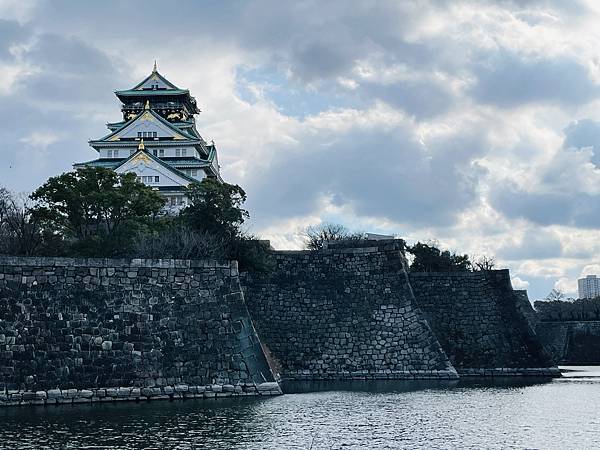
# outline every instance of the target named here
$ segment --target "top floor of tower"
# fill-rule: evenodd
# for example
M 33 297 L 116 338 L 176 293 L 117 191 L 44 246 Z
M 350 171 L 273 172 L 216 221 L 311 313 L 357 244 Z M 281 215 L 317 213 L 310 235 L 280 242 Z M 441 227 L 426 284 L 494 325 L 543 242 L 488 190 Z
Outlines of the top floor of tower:
M 129 89 L 115 91 L 116 96 L 118 97 L 122 104 L 121 110 L 123 115 L 123 120 L 127 121 L 135 117 L 148 106 L 169 122 L 184 122 L 193 119 L 194 115 L 200 112 L 197 106 L 196 100 L 187 89 L 181 89 L 173 84 L 158 72 L 155 62 L 152 73 L 135 86 Z

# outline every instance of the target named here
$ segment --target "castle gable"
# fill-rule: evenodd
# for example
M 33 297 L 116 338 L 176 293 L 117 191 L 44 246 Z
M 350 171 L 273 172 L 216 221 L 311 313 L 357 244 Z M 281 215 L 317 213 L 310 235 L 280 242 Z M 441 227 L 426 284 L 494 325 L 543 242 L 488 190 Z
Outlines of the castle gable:
M 137 138 L 151 139 L 154 138 L 170 138 L 176 140 L 196 140 L 196 138 L 172 125 L 150 109 L 146 109 L 141 113 L 127 125 L 104 137 L 99 141 L 118 141 L 124 139 L 129 140 Z
M 166 187 L 186 187 L 192 182 L 198 182 L 180 171 L 171 167 L 167 164 L 156 158 L 144 151 L 138 151 L 114 170 L 118 173 L 135 173 L 145 184 Z

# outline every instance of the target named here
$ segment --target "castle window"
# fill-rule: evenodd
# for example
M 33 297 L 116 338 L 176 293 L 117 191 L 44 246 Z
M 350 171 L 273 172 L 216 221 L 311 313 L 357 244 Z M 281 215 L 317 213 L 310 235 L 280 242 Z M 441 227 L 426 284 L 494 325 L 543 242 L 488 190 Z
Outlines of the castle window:
M 187 151 L 186 149 L 182 149 L 181 151 L 181 155 L 185 157 L 187 155 Z
M 143 137 L 142 136 L 142 132 L 137 132 L 138 139 L 139 138 Z
M 154 176 L 154 181 L 155 183 L 159 183 L 159 176 Z
M 164 157 L 164 149 L 159 149 L 159 155 L 160 157 Z
M 157 138 L 157 132 L 152 132 L 153 138 Z
M 152 151 L 154 156 L 157 156 L 158 155 L 158 151 L 157 149 L 153 149 Z
M 197 169 L 192 169 L 191 171 L 191 175 L 195 177 L 197 176 Z
M 181 155 L 181 151 L 180 149 L 176 149 L 176 157 L 182 156 Z
M 112 152 L 113 154 L 112 150 L 108 150 L 107 153 L 107 158 L 112 158 Z
M 116 159 L 119 155 L 119 151 L 120 150 L 116 149 L 114 151 L 114 156 Z

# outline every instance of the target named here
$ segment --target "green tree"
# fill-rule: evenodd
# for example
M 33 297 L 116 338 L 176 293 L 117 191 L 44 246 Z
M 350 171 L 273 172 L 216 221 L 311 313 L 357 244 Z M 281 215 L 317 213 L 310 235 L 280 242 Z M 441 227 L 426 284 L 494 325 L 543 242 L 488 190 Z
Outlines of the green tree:
M 407 247 L 407 251 L 411 253 L 414 257 L 410 270 L 416 272 L 437 272 L 460 271 L 469 271 L 472 265 L 467 254 L 461 255 L 446 250 L 442 251 L 433 245 L 418 242 L 411 247 Z
M 188 187 L 187 195 L 189 204 L 180 214 L 180 219 L 184 225 L 194 230 L 211 236 L 223 245 L 223 254 L 225 258 L 234 259 L 238 261 L 241 270 L 262 271 L 269 271 L 273 266 L 268 245 L 254 236 L 244 233 L 241 227 L 250 214 L 242 206 L 246 199 L 246 194 L 240 186 L 223 183 L 211 178 L 206 178 L 200 183 L 196 183 Z
M 240 186 L 223 183 L 211 178 L 205 178 L 199 183 L 195 183 L 189 186 L 186 194 L 190 205 L 181 211 L 180 216 L 188 225 L 194 229 L 231 239 L 241 236 L 241 226 L 249 216 L 248 212 L 241 207 L 246 199 L 246 194 Z
M 127 247 L 134 232 L 139 231 L 140 227 L 147 226 L 151 219 L 155 218 L 164 204 L 164 200 L 157 192 L 137 181 L 135 174 L 119 174 L 111 170 L 102 168 L 83 168 L 51 178 L 31 195 L 31 199 L 37 202 L 32 211 L 34 217 L 40 219 L 46 228 L 60 234 L 70 241 L 75 252 L 84 256 L 117 256 Z

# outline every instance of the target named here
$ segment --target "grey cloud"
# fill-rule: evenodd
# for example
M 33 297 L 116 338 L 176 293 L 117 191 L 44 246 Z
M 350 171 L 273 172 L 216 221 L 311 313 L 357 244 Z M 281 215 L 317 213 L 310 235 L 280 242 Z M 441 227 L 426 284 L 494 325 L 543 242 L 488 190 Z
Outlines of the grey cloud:
M 600 166 L 600 122 L 589 119 L 583 119 L 570 123 L 564 130 L 565 137 L 563 147 L 567 149 L 571 148 L 580 149 L 587 147 L 591 147 L 593 150 L 593 154 L 592 161 L 596 166 Z
M 407 80 L 388 84 L 368 83 L 361 84 L 363 92 L 362 95 L 367 98 L 378 98 L 391 105 L 396 108 L 399 108 L 420 119 L 426 119 L 445 112 L 452 106 L 455 101 L 454 96 L 445 85 L 427 80 Z
M 430 148 L 424 148 L 407 128 L 399 128 L 394 130 L 354 130 L 337 137 L 332 144 L 330 136 L 315 136 L 303 149 L 282 149 L 267 173 L 259 173 L 248 185 L 249 203 L 255 218 L 267 222 L 275 217 L 298 216 L 319 212 L 318 205 L 321 197 L 333 197 L 336 205 L 350 207 L 360 216 L 375 216 L 412 224 L 445 226 L 454 223 L 460 211 L 477 201 L 479 172 L 469 162 L 486 146 L 481 136 L 468 136 L 445 141 L 444 150 L 435 147 L 442 144 L 437 142 Z
M 21 94 L 37 102 L 52 102 L 52 107 L 59 107 L 63 104 L 75 114 L 79 113 L 77 104 L 84 104 L 102 106 L 116 105 L 113 92 L 115 88 L 115 84 L 122 81 L 121 73 L 113 66 L 110 58 L 102 51 L 78 39 L 45 33 L 36 37 L 35 43 L 22 57 L 30 64 L 40 69 L 19 79 L 17 85 Z
M 545 59 L 531 60 L 515 54 L 505 52 L 501 52 L 493 56 L 486 58 L 473 68 L 477 77 L 476 85 L 471 89 L 471 94 L 480 101 L 503 107 L 513 107 L 521 104 L 537 102 L 546 103 L 558 103 L 568 105 L 586 103 L 597 97 L 600 92 L 600 87 L 589 78 L 586 68 L 574 60 L 564 57 L 553 59 Z
M 355 62 L 377 56 L 385 67 L 400 64 L 417 73 L 440 72 L 464 79 L 473 75 L 478 82 L 470 92 L 477 100 L 505 107 L 510 107 L 529 102 L 557 102 L 565 104 L 583 104 L 598 95 L 598 87 L 590 80 L 584 67 L 566 58 L 532 61 L 518 55 L 507 53 L 473 53 L 452 36 L 434 36 L 416 41 L 406 37 L 433 10 L 447 8 L 451 1 L 430 1 L 418 8 L 412 3 L 356 1 L 350 6 L 344 1 L 320 2 L 313 0 L 290 3 L 269 0 L 256 0 L 249 2 L 182 2 L 168 11 L 170 21 L 179 23 L 177 33 L 145 33 L 146 48 L 193 48 L 197 45 L 206 45 L 206 39 L 222 44 L 236 46 L 253 53 L 257 60 L 277 67 L 300 83 L 313 83 L 351 76 Z M 148 0 L 142 9 L 137 2 L 111 2 L 77 3 L 57 0 L 40 8 L 35 19 L 54 29 L 63 21 L 62 15 L 69 15 L 69 27 L 92 38 L 99 37 L 119 46 L 119 36 L 129 42 L 130 31 L 136 32 L 130 17 L 140 18 L 140 30 L 163 27 L 164 2 Z M 441 84 L 423 80 L 390 84 L 362 83 L 358 92 L 338 92 L 362 102 L 381 99 L 420 118 L 427 118 L 451 108 L 457 100 L 451 90 Z M 501 7 L 512 11 L 524 8 L 575 10 L 561 7 L 559 1 L 537 1 L 525 2 L 495 2 Z M 108 35 L 105 24 L 109 19 L 114 35 Z M 90 22 L 89 16 L 98 19 Z
M 40 69 L 22 75 L 17 79 L 13 91 L 2 97 L 0 104 L 0 121 L 4 124 L 0 128 L 0 152 L 4 162 L 0 177 L 0 183 L 16 190 L 28 190 L 40 184 L 49 176 L 68 170 L 73 162 L 91 159 L 96 154 L 88 148 L 87 139 L 106 133 L 105 125 L 92 115 L 102 111 L 112 110 L 118 118 L 118 102 L 112 92 L 120 76 L 106 55 L 96 48 L 76 39 L 47 34 L 37 35 L 28 50 L 21 55 L 24 63 Z M 42 142 L 35 148 L 26 143 L 35 132 L 42 141 L 48 135 L 47 142 Z
M 562 192 L 527 192 L 513 185 L 498 187 L 492 192 L 490 200 L 495 208 L 510 218 L 523 218 L 540 225 L 565 225 L 586 228 L 600 228 L 600 196 L 583 193 L 560 191 Z
M 12 45 L 23 42 L 31 33 L 23 26 L 21 26 L 17 21 L 4 20 L 0 18 L 0 59 L 12 59 L 12 56 L 9 50 Z
M 539 259 L 557 258 L 563 255 L 563 251 L 562 244 L 555 234 L 546 230 L 528 230 L 522 237 L 520 241 L 517 245 L 508 245 L 501 248 L 496 252 L 497 257 L 508 260 Z

